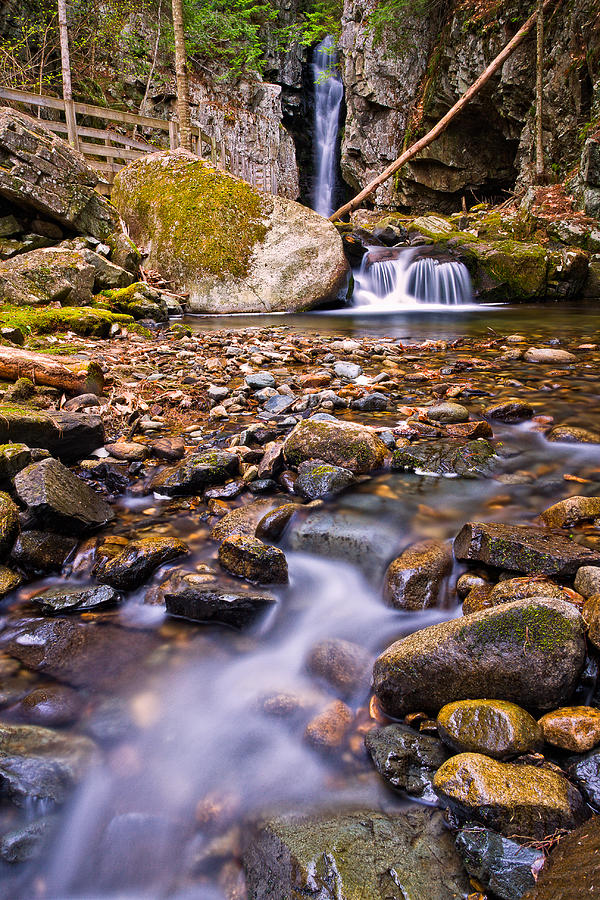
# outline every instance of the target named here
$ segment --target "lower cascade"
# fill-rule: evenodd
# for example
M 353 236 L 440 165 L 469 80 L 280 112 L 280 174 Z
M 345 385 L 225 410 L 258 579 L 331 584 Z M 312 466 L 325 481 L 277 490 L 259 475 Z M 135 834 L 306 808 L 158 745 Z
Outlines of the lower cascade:
M 472 302 L 473 296 L 471 281 L 466 265 L 457 260 L 443 260 L 421 255 L 417 249 L 409 249 L 393 252 L 376 249 L 366 252 L 359 270 L 355 275 L 354 306 L 375 307 L 388 310 L 413 304 L 463 305 Z

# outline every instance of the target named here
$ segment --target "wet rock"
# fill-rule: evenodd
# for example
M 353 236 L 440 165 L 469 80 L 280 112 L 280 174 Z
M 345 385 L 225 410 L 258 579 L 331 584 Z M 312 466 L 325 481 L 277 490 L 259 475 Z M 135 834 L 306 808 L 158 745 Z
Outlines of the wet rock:
M 469 412 L 467 408 L 460 404 L 451 402 L 443 402 L 426 408 L 426 412 L 427 416 L 430 420 L 444 424 L 454 424 L 467 422 L 469 418 Z
M 294 485 L 295 492 L 309 500 L 313 500 L 334 495 L 344 490 L 352 484 L 355 479 L 353 472 L 348 469 L 326 463 L 320 460 L 308 460 L 298 465 L 298 476 Z
M 173 462 L 182 459 L 185 453 L 185 445 L 182 438 L 174 437 L 169 438 L 162 438 L 152 442 L 150 445 L 150 449 L 153 455 L 160 459 L 164 459 Z
M 600 567 L 592 566 L 582 566 L 577 572 L 574 583 L 575 590 L 585 598 L 589 598 L 595 595 L 600 595 Z
M 340 697 L 345 700 L 364 696 L 369 690 L 371 679 L 372 664 L 373 660 L 371 655 L 363 648 L 356 644 L 340 639 L 328 639 L 320 642 L 311 648 L 306 660 L 306 668 L 312 676 L 326 683 Z
M 484 409 L 483 414 L 488 418 L 494 419 L 505 423 L 512 424 L 524 421 L 533 417 L 534 413 L 533 407 L 525 401 L 517 399 L 508 399 L 499 403 L 488 406 Z
M 465 598 L 462 605 L 463 615 L 468 615 L 474 612 L 478 612 L 489 608 L 497 604 L 490 601 L 490 597 L 492 589 L 490 584 L 484 584 L 473 587 Z
M 578 496 L 567 498 L 553 505 L 540 514 L 540 517 L 548 527 L 559 528 L 574 525 L 582 521 L 600 518 L 600 497 L 592 497 Z
M 377 770 L 391 788 L 403 791 L 431 803 L 438 801 L 432 785 L 434 774 L 449 756 L 448 752 L 437 738 L 416 732 L 404 725 L 394 724 L 379 728 L 372 728 L 365 736 L 365 745 Z
M 515 704 L 500 700 L 487 700 L 483 699 L 458 701 L 444 706 L 438 714 L 437 721 L 438 731 L 443 741 L 457 753 L 468 752 L 481 753 L 494 758 L 502 760 L 539 749 L 543 741 L 542 728 L 530 714 Z
M 459 831 L 456 841 L 457 848 L 462 857 L 467 872 L 488 890 L 501 900 L 520 900 L 524 892 L 535 885 L 537 876 L 544 864 L 546 858 L 542 849 L 536 849 L 509 839 L 489 829 L 475 826 L 466 826 Z
M 388 603 L 398 609 L 413 610 L 425 609 L 437 605 L 440 599 L 439 595 L 443 580 L 451 571 L 453 559 L 449 545 L 443 541 L 425 540 L 412 545 L 390 564 L 385 577 L 385 596 Z
M 464 599 L 473 589 L 483 587 L 490 587 L 487 579 L 480 575 L 467 572 L 461 575 L 457 581 L 456 586 L 457 593 L 460 599 Z
M 100 402 L 96 394 L 90 393 L 85 393 L 73 397 L 65 402 L 62 408 L 63 411 L 78 412 L 85 409 L 99 406 Z
M 553 364 L 570 363 L 577 361 L 577 357 L 573 354 L 565 350 L 550 348 L 529 348 L 524 355 L 524 359 L 529 362 L 536 362 Z
M 21 585 L 23 580 L 20 574 L 5 566 L 0 565 L 0 599 L 2 599 Z
M 600 809 L 600 749 L 596 749 L 584 755 L 571 758 L 565 767 L 568 775 L 572 778 L 584 796 L 595 809 Z
M 112 588 L 105 585 L 99 586 L 77 587 L 56 587 L 45 590 L 30 599 L 33 604 L 40 607 L 41 612 L 51 615 L 105 608 L 117 605 L 122 597 Z
M 119 441 L 106 445 L 105 448 L 110 455 L 116 459 L 129 462 L 142 461 L 146 459 L 148 455 L 148 449 L 144 444 L 133 441 Z
M 24 863 L 39 857 L 57 825 L 57 818 L 53 816 L 44 816 L 4 834 L 0 840 L 0 859 L 7 863 Z
M 559 600 L 532 599 L 513 602 L 425 628 L 391 645 L 374 663 L 374 691 L 388 713 L 396 717 L 417 709 L 436 714 L 446 704 L 459 700 L 484 698 L 508 700 L 525 707 L 546 710 L 557 707 L 571 695 L 584 664 L 585 654 L 582 617 L 574 606 Z
M 554 427 L 547 435 L 547 440 L 552 442 L 573 443 L 579 443 L 600 444 L 600 435 L 587 429 L 566 425 Z
M 434 475 L 456 475 L 468 478 L 485 477 L 491 475 L 498 461 L 493 445 L 483 438 L 464 443 L 453 440 L 431 441 L 417 443 L 405 448 L 398 448 L 392 455 L 392 469 Z
M 497 568 L 519 572 L 530 575 L 551 575 L 564 576 L 573 575 L 583 565 L 600 564 L 600 553 L 589 549 L 547 529 L 526 525 L 508 525 L 496 523 L 467 523 L 454 540 L 454 553 L 458 560 L 475 560 Z
M 353 363 L 340 361 L 334 364 L 334 372 L 337 377 L 345 380 L 352 381 L 359 377 L 362 373 L 362 369 L 360 365 Z
M 329 704 L 307 724 L 304 734 L 304 740 L 314 749 L 328 754 L 339 751 L 344 743 L 347 733 L 353 721 L 353 714 L 350 708 L 339 699 Z
M 250 834 L 244 857 L 249 900 L 279 900 L 304 896 L 343 897 L 349 900 L 385 900 L 392 897 L 409 897 L 415 900 L 453 900 L 468 893 L 467 880 L 449 832 L 445 827 L 440 813 L 429 809 L 414 808 L 394 814 L 386 814 L 366 809 L 307 817 L 290 816 L 271 820 L 261 824 Z
M 254 536 L 258 524 L 266 514 L 268 514 L 274 505 L 273 501 L 260 499 L 249 504 L 231 510 L 221 519 L 216 523 L 211 532 L 211 538 L 216 541 L 222 541 L 227 538 L 237 535 L 242 535 L 250 537 Z
M 60 570 L 76 548 L 78 542 L 75 538 L 48 532 L 32 530 L 20 534 L 11 552 L 11 559 L 29 574 L 42 574 Z
M 95 530 L 110 522 L 115 517 L 111 507 L 104 501 L 84 482 L 57 460 L 47 459 L 27 467 L 15 477 L 15 489 L 18 497 L 36 521 L 63 533 L 78 535 Z
M 576 602 L 577 596 L 575 592 L 566 589 L 540 576 L 534 578 L 530 577 L 512 578 L 500 582 L 491 589 L 487 597 L 486 607 L 508 602 L 535 597 L 550 599 L 560 599 L 569 602 Z
M 574 752 L 581 753 L 591 750 L 600 743 L 600 710 L 589 706 L 572 706 L 554 710 L 546 714 L 539 720 L 539 724 L 543 730 L 544 739 L 550 745 Z
M 592 897 L 600 891 L 600 868 L 597 863 L 600 852 L 600 816 L 596 816 L 562 839 L 550 856 L 534 888 L 523 895 L 522 900 L 572 900 L 576 897 Z
M 297 510 L 301 508 L 297 503 L 289 503 L 278 507 L 268 512 L 261 518 L 256 527 L 255 534 L 260 540 L 278 541 L 282 535 L 291 518 Z
M 385 445 L 377 435 L 365 426 L 344 422 L 316 421 L 312 418 L 299 423 L 286 440 L 284 446 L 284 457 L 290 465 L 297 467 L 303 462 L 309 460 L 321 460 L 332 465 L 348 469 L 355 473 L 365 473 L 382 466 L 387 452 Z
M 104 444 L 104 427 L 99 416 L 68 412 L 52 412 L 2 403 L 0 421 L 0 442 L 5 443 L 10 441 L 23 443 L 28 446 L 46 449 L 66 462 L 77 460 L 89 455 Z
M 27 724 L 51 727 L 68 725 L 76 721 L 83 709 L 83 702 L 78 693 L 71 688 L 64 685 L 56 684 L 47 686 L 36 688 L 20 700 L 14 711 L 20 718 L 27 720 Z
M 218 450 L 209 450 L 187 458 L 180 465 L 166 468 L 153 479 L 150 486 L 153 491 L 163 495 L 174 496 L 199 493 L 205 488 L 212 485 L 224 483 L 239 472 L 239 461 L 236 455 Z
M 113 556 L 101 558 L 94 569 L 94 573 L 100 582 L 120 590 L 134 590 L 143 584 L 158 567 L 189 552 L 187 545 L 177 538 L 169 537 L 160 538 L 144 537 L 131 540 L 122 551 Z
M 267 387 L 274 388 L 276 384 L 274 376 L 270 372 L 262 371 L 247 374 L 245 381 L 246 383 L 252 390 L 257 391 Z
M 0 445 L 0 481 L 11 481 L 17 473 L 31 463 L 32 459 L 32 451 L 25 444 L 19 443 L 12 443 L 8 444 Z
M 213 584 L 207 584 L 206 580 L 190 574 L 184 576 L 166 590 L 164 595 L 167 613 L 199 622 L 216 623 L 242 628 L 249 626 L 266 611 L 274 606 L 277 601 L 272 594 L 252 590 L 223 588 Z
M 5 557 L 12 547 L 19 530 L 19 510 L 8 494 L 0 491 L 0 556 Z
M 218 554 L 219 562 L 226 570 L 235 575 L 259 584 L 280 584 L 287 583 L 288 579 L 287 563 L 284 553 L 278 548 L 265 544 L 257 538 L 240 535 L 236 535 L 224 540 L 219 548 Z
M 0 784 L 2 791 L 15 805 L 22 806 L 32 801 L 39 800 L 61 803 L 66 799 L 71 788 L 81 779 L 92 764 L 98 760 L 95 744 L 88 738 L 30 725 L 11 725 L 0 723 Z
M 268 477 L 275 477 L 283 469 L 283 441 L 274 441 L 266 446 L 265 453 L 258 466 L 258 474 L 259 478 Z
M 269 414 L 269 417 L 274 417 L 283 414 L 293 406 L 297 399 L 295 395 L 281 394 L 277 394 L 277 395 L 270 397 L 263 406 L 265 413 Z
M 527 765 L 499 762 L 479 753 L 461 753 L 445 762 L 435 774 L 433 785 L 442 803 L 452 808 L 459 816 L 477 820 L 509 837 L 517 835 L 524 839 L 543 840 L 560 829 L 570 830 L 583 822 L 585 815 L 583 798 L 564 776 L 554 771 Z
M 373 392 L 351 402 L 351 408 L 356 410 L 368 412 L 377 411 L 385 411 L 389 405 L 389 399 L 385 394 L 378 392 Z
M 596 648 L 600 650 L 600 594 L 595 594 L 587 599 L 583 607 L 582 614 L 588 630 L 588 639 Z

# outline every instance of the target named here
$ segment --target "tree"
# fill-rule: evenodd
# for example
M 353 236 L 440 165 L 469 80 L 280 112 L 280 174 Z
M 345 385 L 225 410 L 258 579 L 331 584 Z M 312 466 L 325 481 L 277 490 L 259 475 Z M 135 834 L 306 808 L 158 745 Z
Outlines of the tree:
M 63 96 L 69 143 L 77 150 L 79 147 L 75 109 L 72 94 L 71 72 L 69 48 L 69 40 L 66 5 L 66 0 L 58 0 L 58 18 L 60 42 Z
M 537 33 L 536 60 L 536 107 L 535 130 L 535 179 L 537 184 L 545 184 L 545 171 L 543 145 L 543 85 L 544 63 L 544 25 L 543 4 L 542 0 L 538 0 L 536 17 Z
M 172 0 L 172 8 L 175 49 L 175 60 L 177 91 L 177 110 L 179 122 L 179 138 L 180 146 L 188 151 L 192 150 L 191 137 L 189 82 L 183 18 L 183 5 L 182 0 Z

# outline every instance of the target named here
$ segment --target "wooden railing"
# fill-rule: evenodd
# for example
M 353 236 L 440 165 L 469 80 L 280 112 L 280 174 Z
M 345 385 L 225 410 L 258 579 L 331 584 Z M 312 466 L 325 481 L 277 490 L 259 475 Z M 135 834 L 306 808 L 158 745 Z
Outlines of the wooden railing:
M 179 145 L 179 132 L 177 121 L 141 115 L 86 103 L 74 102 L 75 116 L 116 124 L 122 130 L 84 126 L 77 122 L 77 133 L 79 148 L 89 162 L 103 176 L 99 188 L 105 193 L 109 193 L 115 174 L 130 161 L 162 148 L 166 132 L 170 149 L 176 149 Z M 229 148 L 226 140 L 218 141 L 199 127 L 192 126 L 193 151 L 200 157 L 211 161 L 214 166 L 232 172 L 267 193 L 277 194 L 277 172 L 275 159 L 257 166 Z M 0 100 L 40 109 L 56 110 L 65 117 L 65 102 L 60 98 L 0 86 Z M 66 137 L 68 132 L 67 120 L 43 118 L 42 123 L 47 129 Z M 151 129 L 157 132 L 157 145 L 137 135 L 137 129 Z

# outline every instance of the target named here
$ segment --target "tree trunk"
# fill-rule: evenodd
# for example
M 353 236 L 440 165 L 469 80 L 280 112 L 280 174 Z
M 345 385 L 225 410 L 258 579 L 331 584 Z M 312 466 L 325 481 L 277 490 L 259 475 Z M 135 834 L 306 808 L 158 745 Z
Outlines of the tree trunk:
M 72 94 L 71 72 L 70 61 L 66 0 L 57 0 L 58 8 L 58 18 L 60 42 L 63 96 L 65 107 L 65 112 L 69 143 L 78 151 L 79 145 L 77 132 L 76 117 Z
M 536 70 L 536 109 L 535 132 L 535 179 L 537 184 L 541 185 L 545 183 L 545 171 L 543 145 L 543 85 L 544 63 L 544 20 L 542 0 L 538 0 L 536 19 L 537 25 Z
M 410 147 L 357 195 L 350 201 L 341 207 L 330 216 L 330 221 L 334 222 L 342 216 L 354 210 L 381 185 L 406 164 L 411 159 L 433 142 L 439 135 L 443 133 L 450 123 L 467 104 L 501 67 L 514 51 L 523 41 L 531 30 L 538 17 L 537 11 L 527 20 L 501 52 L 436 125 L 422 138 Z M 556 0 L 543 0 L 540 7 L 544 10 L 553 4 Z
M 179 141 L 182 148 L 191 151 L 191 132 L 189 84 L 185 43 L 185 35 L 183 21 L 183 11 L 182 0 L 172 0 L 172 7 L 175 47 L 175 59 L 177 90 L 177 108 L 179 123 Z
M 14 381 L 21 377 L 27 377 L 36 384 L 58 388 L 68 393 L 101 393 L 104 381 L 102 373 L 97 363 L 93 362 L 74 364 L 70 361 L 11 347 L 0 346 L 0 379 Z

